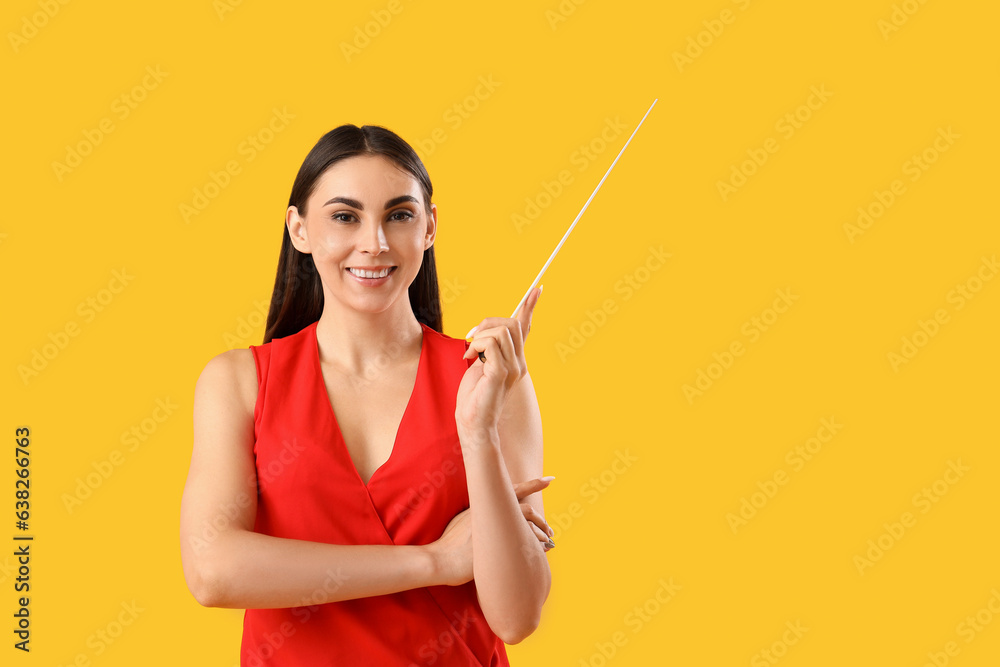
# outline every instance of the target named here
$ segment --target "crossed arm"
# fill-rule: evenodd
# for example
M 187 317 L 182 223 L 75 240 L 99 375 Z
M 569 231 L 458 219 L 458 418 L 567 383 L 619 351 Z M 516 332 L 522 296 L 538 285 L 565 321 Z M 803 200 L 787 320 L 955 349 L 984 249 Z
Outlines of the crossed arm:
M 180 546 L 184 577 L 191 593 L 204 606 L 242 609 L 291 607 L 386 594 L 439 583 L 435 560 L 426 545 L 342 545 L 283 538 L 253 532 L 257 510 L 257 480 L 253 449 L 253 408 L 257 383 L 255 366 L 249 349 L 227 351 L 210 360 L 197 381 L 194 399 L 194 442 L 190 467 L 181 503 Z
M 253 532 L 257 495 L 253 445 L 253 407 L 257 378 L 250 350 L 232 350 L 210 360 L 195 388 L 194 441 L 191 464 L 182 499 L 180 535 L 183 573 L 191 593 L 204 606 L 236 608 L 281 608 L 373 596 L 443 583 L 437 562 L 427 545 L 339 545 L 274 537 Z M 480 604 L 492 629 L 507 643 L 518 643 L 538 626 L 541 607 L 549 591 L 550 573 L 543 548 L 523 515 L 511 483 L 541 476 L 542 462 L 541 422 L 533 388 L 526 374 L 512 391 L 498 427 L 493 433 L 461 434 L 469 487 L 474 557 L 473 568 Z M 524 498 L 542 518 L 541 491 Z

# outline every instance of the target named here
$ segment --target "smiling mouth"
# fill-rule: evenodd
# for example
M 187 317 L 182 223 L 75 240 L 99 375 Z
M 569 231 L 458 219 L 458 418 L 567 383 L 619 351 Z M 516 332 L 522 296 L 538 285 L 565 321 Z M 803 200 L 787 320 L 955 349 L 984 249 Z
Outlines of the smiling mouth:
M 356 269 L 352 267 L 347 269 L 349 271 L 355 276 L 363 278 L 381 278 L 386 276 L 397 268 L 393 266 L 391 267 L 386 267 L 379 271 L 375 271 Z

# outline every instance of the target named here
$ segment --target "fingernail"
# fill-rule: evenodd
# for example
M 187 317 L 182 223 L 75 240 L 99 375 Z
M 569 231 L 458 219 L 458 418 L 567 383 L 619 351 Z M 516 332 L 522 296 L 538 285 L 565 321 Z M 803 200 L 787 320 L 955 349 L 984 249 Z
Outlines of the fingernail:
M 552 527 L 550 525 L 547 529 L 547 533 L 550 537 L 550 538 L 554 536 L 554 529 L 550 528 Z
M 551 481 L 555 479 L 555 477 L 553 476 L 547 476 L 540 478 L 542 482 L 543 481 Z
M 550 548 L 555 548 L 556 545 L 555 545 L 554 541 L 550 538 L 547 543 L 548 544 Z
M 543 285 L 539 285 L 539 295 L 540 295 L 543 289 Z
M 478 327 L 478 325 L 476 325 L 466 334 L 465 339 L 467 340 L 471 340 L 474 332 L 475 332 Z

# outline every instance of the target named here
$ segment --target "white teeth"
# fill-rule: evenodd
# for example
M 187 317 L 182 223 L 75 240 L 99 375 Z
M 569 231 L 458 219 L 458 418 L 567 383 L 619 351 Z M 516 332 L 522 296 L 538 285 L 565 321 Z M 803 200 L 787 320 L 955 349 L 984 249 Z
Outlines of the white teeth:
M 349 271 L 356 276 L 367 278 L 378 278 L 385 277 L 390 271 L 392 267 L 388 267 L 378 272 L 368 271 L 349 268 Z

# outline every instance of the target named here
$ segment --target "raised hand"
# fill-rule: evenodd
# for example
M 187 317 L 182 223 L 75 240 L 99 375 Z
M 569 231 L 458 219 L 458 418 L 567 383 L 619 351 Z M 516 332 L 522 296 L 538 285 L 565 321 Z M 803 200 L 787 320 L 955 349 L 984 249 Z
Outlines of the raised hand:
M 511 388 L 528 372 L 524 354 L 524 343 L 530 330 L 533 311 L 541 292 L 541 288 L 535 288 L 525 301 L 516 318 L 485 318 L 474 329 L 474 337 L 464 356 L 467 360 L 483 352 L 486 358 L 485 362 L 474 363 L 466 372 L 460 384 L 456 401 L 456 421 L 459 429 L 493 428 L 497 426 Z

